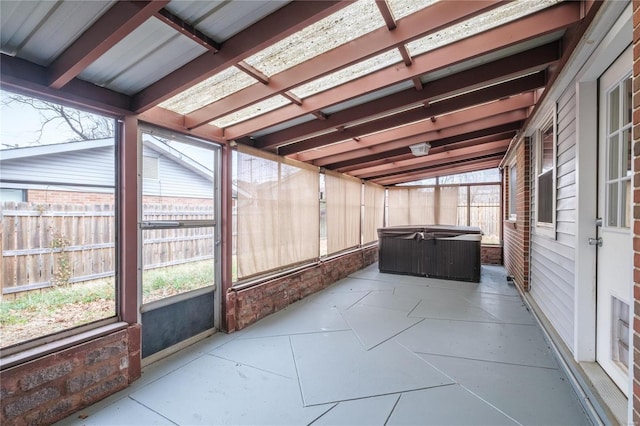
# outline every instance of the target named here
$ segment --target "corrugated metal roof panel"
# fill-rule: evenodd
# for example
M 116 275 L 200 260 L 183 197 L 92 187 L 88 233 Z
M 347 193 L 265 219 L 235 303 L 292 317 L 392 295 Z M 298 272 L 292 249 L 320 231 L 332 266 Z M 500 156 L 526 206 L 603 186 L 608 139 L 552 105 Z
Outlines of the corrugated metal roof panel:
M 207 50 L 187 37 L 182 35 L 164 24 L 156 18 L 151 18 L 139 27 L 88 67 L 80 74 L 80 78 L 93 82 L 98 85 L 127 94 L 134 94 L 171 72 L 204 53 Z
M 255 23 L 288 3 L 288 0 L 264 0 L 258 1 L 252 0 L 188 2 L 184 1 L 174 0 L 165 7 L 174 14 L 189 22 L 201 31 L 218 42 L 222 42 Z
M 491 62 L 543 45 L 561 39 L 564 34 L 565 30 L 561 30 L 518 44 L 474 58 L 470 60 L 455 64 L 439 70 L 421 76 L 422 83 L 427 83 L 431 81 L 435 81 L 444 77 L 454 74 Z
M 317 118 L 313 115 L 309 114 L 297 118 L 256 132 L 251 135 L 253 137 L 259 137 L 270 134 L 274 132 L 286 129 L 294 126 L 300 124 L 307 122 L 316 120 Z
M 385 96 L 405 90 L 413 87 L 413 83 L 411 81 L 407 81 L 373 92 L 327 108 L 323 108 L 322 112 L 330 115 L 337 112 L 359 105 L 368 103 Z
M 101 16 L 115 1 L 93 1 L 75 2 L 29 1 L 11 1 L 1 0 L 0 5 L 1 41 L 2 51 L 41 65 L 47 66 Z

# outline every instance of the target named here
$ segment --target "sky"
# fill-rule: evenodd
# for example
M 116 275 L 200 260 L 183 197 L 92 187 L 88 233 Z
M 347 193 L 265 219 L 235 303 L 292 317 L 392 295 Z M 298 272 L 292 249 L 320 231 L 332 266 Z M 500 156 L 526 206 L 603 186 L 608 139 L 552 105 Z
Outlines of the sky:
M 41 118 L 39 112 L 29 106 L 13 102 L 11 105 L 3 105 L 7 95 L 5 91 L 0 91 L 0 127 L 0 149 L 6 149 L 15 146 L 29 146 L 37 144 L 38 132 L 41 127 Z M 70 131 L 65 126 L 58 123 L 51 123 L 45 126 L 41 140 L 39 144 L 47 144 L 65 142 L 73 139 L 74 134 Z

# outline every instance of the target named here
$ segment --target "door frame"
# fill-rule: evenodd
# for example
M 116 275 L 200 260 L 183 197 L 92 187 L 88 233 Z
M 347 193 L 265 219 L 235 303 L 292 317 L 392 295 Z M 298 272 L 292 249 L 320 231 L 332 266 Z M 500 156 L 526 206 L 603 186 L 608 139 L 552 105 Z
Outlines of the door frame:
M 138 262 L 137 278 L 138 283 L 137 304 L 139 315 L 139 322 L 143 328 L 141 335 L 144 336 L 144 328 L 143 317 L 153 311 L 169 307 L 173 305 L 178 309 L 189 309 L 206 302 L 207 295 L 212 293 L 213 315 L 212 321 L 213 327 L 186 338 L 172 345 L 142 358 L 142 366 L 150 364 L 220 330 L 222 309 L 222 234 L 222 175 L 223 171 L 222 152 L 223 148 L 220 144 L 191 136 L 177 133 L 147 124 L 139 124 L 138 129 L 137 147 L 138 169 L 138 175 L 137 218 L 138 246 L 137 250 Z M 144 304 L 142 298 L 142 287 L 143 261 L 142 250 L 144 242 L 143 237 L 144 226 L 142 221 L 143 179 L 142 172 L 143 148 L 142 137 L 143 133 L 157 135 L 170 138 L 179 142 L 188 143 L 207 148 L 211 147 L 214 157 L 214 166 L 215 170 L 213 178 L 214 196 L 214 285 L 197 289 Z M 144 350 L 143 341 L 140 346 Z
M 599 271 L 607 265 L 611 269 L 611 264 L 605 264 L 605 253 L 600 251 L 599 246 L 594 246 L 596 250 L 596 321 L 600 320 L 604 326 L 601 330 L 611 329 L 611 309 L 609 297 L 614 297 L 628 304 L 629 313 L 628 324 L 630 325 L 627 338 L 630 345 L 627 357 L 627 364 L 628 368 L 626 374 L 611 361 L 611 330 L 608 337 L 603 340 L 599 346 L 596 341 L 596 361 L 611 378 L 628 396 L 632 395 L 632 358 L 633 352 L 632 315 L 634 303 L 633 290 L 633 257 L 629 256 L 628 270 L 624 276 L 628 275 L 630 283 L 621 283 L 617 286 L 605 285 L 598 277 L 607 276 Z M 597 198 L 597 215 L 602 221 L 607 222 L 608 187 L 604 187 L 600 184 L 607 181 L 608 167 L 606 163 L 608 152 L 607 129 L 602 127 L 602 120 L 609 121 L 609 106 L 608 96 L 609 90 L 620 86 L 621 82 L 626 80 L 632 72 L 633 62 L 632 46 L 628 46 L 602 75 L 599 80 L 599 102 L 598 120 L 599 124 L 598 135 L 598 163 L 597 174 L 598 184 L 596 188 Z M 596 228 L 596 237 L 603 237 L 603 251 L 612 238 L 628 241 L 628 254 L 632 253 L 633 226 L 627 230 L 621 229 L 611 229 L 604 223 Z M 614 246 L 614 253 L 607 249 L 607 256 L 610 261 L 615 261 L 617 249 L 626 250 L 622 247 Z M 602 84 L 605 74 L 615 72 L 608 80 L 606 87 Z M 632 122 L 627 131 L 632 132 Z M 624 115 L 624 110 L 619 112 Z M 598 341 L 598 331 L 596 335 Z
M 596 247 L 588 244 L 588 239 L 596 237 L 597 199 L 597 174 L 592 172 L 598 168 L 598 130 L 599 78 L 630 44 L 632 40 L 632 8 L 629 4 L 624 7 L 613 26 L 605 26 L 601 30 L 604 34 L 599 45 L 595 48 L 586 62 L 577 73 L 575 80 L 576 98 L 576 191 L 576 228 L 575 251 L 574 296 L 574 334 L 573 351 L 574 359 L 579 362 L 596 362 Z

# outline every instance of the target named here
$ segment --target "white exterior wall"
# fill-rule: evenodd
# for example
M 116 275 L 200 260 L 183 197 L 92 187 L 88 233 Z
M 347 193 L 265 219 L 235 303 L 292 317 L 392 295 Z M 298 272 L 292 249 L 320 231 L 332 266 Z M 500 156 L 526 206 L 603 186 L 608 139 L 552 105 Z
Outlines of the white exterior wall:
M 536 178 L 537 144 L 533 146 L 531 175 L 532 179 L 531 192 L 532 196 L 531 259 L 530 291 L 532 296 L 568 347 L 573 350 L 574 334 L 574 279 L 576 200 L 576 108 L 576 90 L 570 90 L 558 99 L 556 114 L 557 125 L 556 132 L 556 216 L 555 233 L 536 226 L 537 209 L 536 204 L 537 187 Z
M 32 156 L 34 157 L 1 160 L 2 180 L 13 181 L 19 181 L 27 183 L 58 184 L 66 184 L 73 185 L 79 183 L 86 185 L 106 186 L 115 187 L 115 171 L 114 148 L 111 146 L 70 152 Z
M 556 332 L 578 361 L 595 361 L 595 249 L 587 243 L 588 238 L 594 236 L 594 225 L 596 196 L 597 108 L 597 80 L 631 41 L 631 9 L 627 1 L 605 2 L 595 26 L 588 30 L 573 56 L 550 90 L 524 134 L 536 138 L 536 132 L 554 111 L 557 122 L 556 133 L 556 197 L 555 224 L 553 229 L 536 226 L 536 152 L 533 144 L 531 176 L 531 208 L 530 295 Z
M 158 196 L 163 197 L 180 197 L 209 198 L 213 198 L 213 181 L 206 178 L 188 169 L 163 153 L 159 153 L 145 146 L 143 151 L 144 155 L 150 155 L 158 158 L 158 179 L 144 179 L 143 186 L 144 195 Z

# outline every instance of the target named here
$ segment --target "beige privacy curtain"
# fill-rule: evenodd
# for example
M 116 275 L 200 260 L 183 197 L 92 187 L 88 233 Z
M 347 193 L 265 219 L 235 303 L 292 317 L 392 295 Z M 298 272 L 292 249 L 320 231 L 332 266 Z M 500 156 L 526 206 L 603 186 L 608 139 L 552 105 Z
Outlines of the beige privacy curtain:
M 388 226 L 409 225 L 420 225 L 435 224 L 434 205 L 434 188 L 421 188 L 404 187 L 400 188 L 388 188 L 388 207 L 389 217 Z
M 361 193 L 362 191 L 362 185 L 359 180 L 327 171 L 325 176 L 327 226 L 327 253 L 332 254 L 348 248 L 358 246 L 360 242 Z
M 439 206 L 439 216 L 438 224 L 447 225 L 458 225 L 458 189 L 457 185 L 452 187 L 440 187 L 440 194 L 438 206 Z
M 409 225 L 417 225 L 434 224 L 436 221 L 434 213 L 434 188 L 411 188 L 409 191 Z
M 364 217 L 363 240 L 364 244 L 378 240 L 377 229 L 384 226 L 384 209 L 385 191 L 384 187 L 370 183 L 364 183 Z
M 388 188 L 388 226 L 407 225 L 429 225 L 433 224 L 458 225 L 458 187 L 400 187 Z
M 388 226 L 407 225 L 409 224 L 409 188 L 397 188 L 388 188 L 388 218 L 387 222 Z
M 318 257 L 319 253 L 319 172 L 317 168 L 288 160 L 240 145 L 237 158 L 237 191 L 238 195 L 237 218 L 237 273 L 239 279 Z

